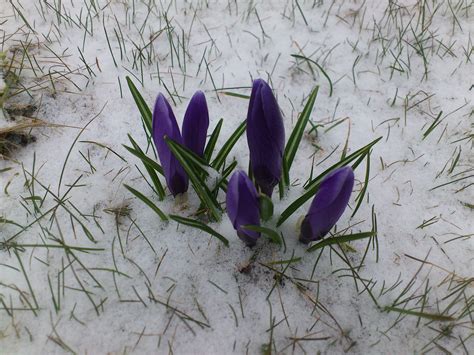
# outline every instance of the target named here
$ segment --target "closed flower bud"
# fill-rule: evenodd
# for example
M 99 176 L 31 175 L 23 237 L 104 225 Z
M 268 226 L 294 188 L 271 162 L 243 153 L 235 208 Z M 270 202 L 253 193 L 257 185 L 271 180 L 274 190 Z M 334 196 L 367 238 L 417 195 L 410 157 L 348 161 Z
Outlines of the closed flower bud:
M 302 223 L 301 228 L 300 241 L 306 244 L 310 242 L 322 239 L 333 227 L 342 215 L 348 203 L 354 183 L 354 174 L 351 167 L 346 166 L 335 170 L 325 177 L 321 183 L 318 191 L 310 206 L 309 210 Z
M 227 211 L 230 220 L 240 239 L 244 241 L 249 246 L 254 246 L 257 240 L 260 236 L 260 233 L 243 228 L 246 225 L 260 225 L 260 219 L 258 195 L 255 187 L 244 171 L 236 171 L 232 176 L 228 184 L 226 197 Z
M 203 156 L 209 122 L 209 118 L 208 109 L 204 93 L 201 91 L 196 91 L 188 105 L 184 118 L 182 128 L 182 136 L 184 145 L 189 149 L 201 157 Z
M 159 94 L 156 100 L 154 108 L 152 122 L 153 138 L 157 151 L 163 170 L 167 185 L 173 196 L 186 192 L 188 188 L 188 177 L 180 164 L 170 150 L 163 137 L 167 137 L 182 145 L 182 139 L 181 134 L 171 107 L 163 95 Z
M 254 80 L 249 106 L 247 118 L 247 138 L 250 155 L 250 164 L 256 184 L 266 195 L 271 197 L 274 188 L 280 180 L 282 173 L 282 164 L 285 136 L 282 116 L 276 100 L 270 87 L 263 79 Z

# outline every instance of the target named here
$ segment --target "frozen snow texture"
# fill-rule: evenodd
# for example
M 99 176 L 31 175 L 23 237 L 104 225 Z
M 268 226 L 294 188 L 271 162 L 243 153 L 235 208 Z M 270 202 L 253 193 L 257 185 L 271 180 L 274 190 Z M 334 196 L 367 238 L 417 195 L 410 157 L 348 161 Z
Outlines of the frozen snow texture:
M 10 103 L 40 102 L 37 118 L 70 127 L 36 130 L 37 142 L 14 152 L 12 159 L 0 162 L 1 217 L 30 228 L 23 230 L 12 223 L 0 224 L 0 353 L 96 353 L 257 354 L 264 348 L 274 353 L 420 353 L 425 351 L 462 353 L 473 347 L 472 328 L 473 179 L 472 8 L 467 2 L 429 1 L 217 1 L 12 1 L 0 0 L 1 47 L 30 96 L 19 85 Z M 220 117 L 225 118 L 218 148 L 246 116 L 248 101 L 222 92 L 250 95 L 251 80 L 260 77 L 271 83 L 283 113 L 287 137 L 315 84 L 321 87 L 311 119 L 318 127 L 318 136 L 305 134 L 291 174 L 292 188 L 284 200 L 276 203 L 276 215 L 301 194 L 313 164 L 315 175 L 340 160 L 346 141 L 350 152 L 383 135 L 371 154 L 370 184 L 360 209 L 351 220 L 349 208 L 336 226 L 347 233 L 370 230 L 372 204 L 378 216 L 378 262 L 371 244 L 362 266 L 367 239 L 309 255 L 297 240 L 296 220 L 307 211 L 309 202 L 281 226 L 287 250 L 262 242 L 253 251 L 245 247 L 226 218 L 212 226 L 231 241 L 229 249 L 197 230 L 160 221 L 157 215 L 123 188 L 125 182 L 158 202 L 136 168 L 140 163 L 123 148 L 129 132 L 145 149 L 146 141 L 138 112 L 126 85 L 125 76 L 130 75 L 150 106 L 159 91 L 168 96 L 178 118 L 182 118 L 189 98 L 198 89 L 207 93 L 211 131 Z M 196 197 L 190 190 L 188 206 L 176 204 L 170 196 L 158 204 L 164 211 L 189 216 L 200 206 Z M 242 138 L 231 153 L 242 170 L 248 167 L 248 150 Z M 329 97 L 329 82 L 317 67 L 290 54 L 305 55 L 318 63 L 332 80 L 334 94 Z M 365 166 L 363 162 L 356 171 L 355 197 L 364 184 Z M 89 253 L 45 246 L 63 244 L 100 249 Z M 443 315 L 442 321 L 399 313 L 404 309 L 429 315 Z M 101 114 L 84 131 L 69 154 L 69 149 L 79 132 L 103 107 Z M 422 139 L 441 110 L 441 123 Z M 271 262 L 302 257 L 291 265 Z M 376 307 L 368 288 L 382 309 Z M 247 267 L 256 250 L 256 260 Z

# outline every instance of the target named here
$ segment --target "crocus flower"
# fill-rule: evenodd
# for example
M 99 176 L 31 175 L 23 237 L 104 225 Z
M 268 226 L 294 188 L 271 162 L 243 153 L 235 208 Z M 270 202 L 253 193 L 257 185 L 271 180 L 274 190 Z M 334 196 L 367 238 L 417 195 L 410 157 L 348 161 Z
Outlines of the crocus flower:
M 201 91 L 197 91 L 193 96 L 189 103 L 183 120 L 182 131 L 183 142 L 186 147 L 201 157 L 203 156 L 209 122 L 209 118 L 208 109 L 204 93 Z
M 300 241 L 306 244 L 312 241 L 320 240 L 329 232 L 339 219 L 343 213 L 348 203 L 354 183 L 354 174 L 351 167 L 342 167 L 328 174 L 323 180 L 306 216 L 303 221 L 301 227 Z
M 280 180 L 282 172 L 282 163 L 285 137 L 282 116 L 276 100 L 269 85 L 263 79 L 257 79 L 253 83 L 247 118 L 247 138 L 250 154 L 250 162 L 252 171 L 257 185 L 263 193 L 271 197 L 274 188 Z
M 173 155 L 163 138 L 168 137 L 176 142 L 185 146 L 198 155 L 202 157 L 203 155 L 207 132 L 209 124 L 209 118 L 206 100 L 203 92 L 197 91 L 193 96 L 187 108 L 182 127 L 183 135 L 182 137 L 175 117 L 171 107 L 163 95 L 159 94 L 156 100 L 154 108 L 152 121 L 153 139 L 158 153 L 168 187 L 174 196 L 187 191 L 188 187 L 188 177 L 178 160 Z
M 182 137 L 173 112 L 171 107 L 163 95 L 159 94 L 155 102 L 152 121 L 153 138 L 162 167 L 167 184 L 173 196 L 186 192 L 188 187 L 188 177 L 180 164 L 170 150 L 164 138 L 168 137 L 178 143 L 182 144 Z
M 255 187 L 247 175 L 242 171 L 236 171 L 232 176 L 228 184 L 226 197 L 227 211 L 230 220 L 240 239 L 245 242 L 248 246 L 254 246 L 257 240 L 260 236 L 260 233 L 243 228 L 244 225 L 260 225 L 260 216 L 259 209 L 258 194 Z

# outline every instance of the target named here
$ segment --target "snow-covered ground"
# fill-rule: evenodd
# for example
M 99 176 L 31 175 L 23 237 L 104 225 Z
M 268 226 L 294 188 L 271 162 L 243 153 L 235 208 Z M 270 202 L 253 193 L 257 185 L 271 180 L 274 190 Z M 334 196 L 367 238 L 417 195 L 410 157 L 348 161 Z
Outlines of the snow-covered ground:
M 1 101 L 11 118 L 2 118 L 0 142 L 5 159 L 0 162 L 0 304 L 0 354 L 78 353 L 83 354 L 174 353 L 178 354 L 403 353 L 468 353 L 473 347 L 474 124 L 473 103 L 473 2 L 468 0 L 371 1 L 123 0 L 0 0 L 0 71 L 5 79 Z M 367 190 L 357 214 L 351 218 L 366 178 L 366 160 L 356 170 L 356 183 L 350 205 L 336 227 L 346 234 L 372 230 L 373 213 L 377 218 L 378 237 L 337 245 L 309 253 L 297 240 L 297 224 L 308 203 L 281 226 L 287 247 L 281 248 L 264 240 L 251 250 L 239 240 L 226 216 L 210 226 L 231 241 L 228 248 L 206 233 L 171 221 L 166 223 L 122 186 L 126 183 L 145 194 L 166 213 L 190 217 L 200 205 L 192 188 L 187 203 L 175 202 L 170 195 L 160 202 L 142 177 L 143 165 L 121 145 L 130 144 L 127 133 L 146 149 L 146 138 L 137 108 L 127 86 L 126 75 L 131 77 L 150 107 L 159 91 L 167 95 L 180 124 L 189 99 L 198 88 L 207 94 L 212 130 L 222 116 L 224 122 L 217 145 L 219 149 L 246 116 L 252 78 L 262 77 L 272 85 L 283 113 L 287 138 L 313 87 L 321 86 L 311 118 L 318 135 L 308 126 L 291 171 L 291 189 L 281 201 L 274 195 L 276 217 L 304 191 L 303 185 L 313 171 L 313 177 L 374 139 L 383 137 L 372 149 Z M 242 136 L 226 160 L 236 159 L 241 170 L 249 166 L 246 139 Z M 6 135 L 4 129 L 23 123 L 28 127 L 25 135 Z M 5 139 L 15 141 L 6 152 Z M 226 200 L 222 191 L 217 200 Z

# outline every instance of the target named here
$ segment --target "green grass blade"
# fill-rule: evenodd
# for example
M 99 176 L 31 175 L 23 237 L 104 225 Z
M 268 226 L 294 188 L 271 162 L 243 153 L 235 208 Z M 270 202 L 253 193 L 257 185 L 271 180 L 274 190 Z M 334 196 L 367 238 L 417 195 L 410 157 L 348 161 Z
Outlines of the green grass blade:
M 243 225 L 242 228 L 253 231 L 265 234 L 270 240 L 270 241 L 279 245 L 281 245 L 282 241 L 280 235 L 274 230 L 267 227 L 255 225 Z
M 124 145 L 125 148 L 131 153 L 136 156 L 141 160 L 151 179 L 155 188 L 155 190 L 160 200 L 163 200 L 165 196 L 164 188 L 156 172 L 157 172 L 164 176 L 162 168 L 160 165 L 148 157 L 146 155 L 139 146 L 129 134 L 128 136 L 133 146 L 133 148 Z
M 391 312 L 396 312 L 408 315 L 412 315 L 418 317 L 424 318 L 435 321 L 455 321 L 455 318 L 451 317 L 452 316 L 447 316 L 440 314 L 435 314 L 410 310 L 408 310 L 400 308 L 388 306 L 386 306 L 385 308 L 384 306 L 384 311 Z
M 376 235 L 376 231 L 372 231 L 368 232 L 364 232 L 347 235 L 336 237 L 325 239 L 312 246 L 305 251 L 309 252 L 312 252 L 319 249 L 329 245 L 344 243 L 361 239 L 372 237 Z
M 167 216 L 156 206 L 153 202 L 140 192 L 133 188 L 128 185 L 124 184 L 125 188 L 151 208 L 151 209 L 157 213 L 160 218 L 164 221 L 168 220 Z
M 209 175 L 207 168 L 209 168 L 209 166 L 205 160 L 194 152 L 189 149 L 183 145 L 173 141 L 173 142 L 180 150 L 182 154 L 188 163 L 190 163 L 195 168 L 198 173 L 206 177 Z
M 365 195 L 368 185 L 369 181 L 370 169 L 370 150 L 367 155 L 366 168 L 366 172 L 364 184 L 359 194 L 356 199 L 357 203 L 352 214 L 351 215 L 351 219 L 355 215 L 360 207 Z
M 211 166 L 218 171 L 223 165 L 227 157 L 231 150 L 238 140 L 246 130 L 246 121 L 243 121 L 237 128 L 234 132 L 229 138 L 218 153 L 215 159 L 212 161 Z
M 222 174 L 216 184 L 212 191 L 212 192 L 216 197 L 219 188 L 221 188 L 225 193 L 227 190 L 227 183 L 228 185 L 227 177 L 230 175 L 237 165 L 237 161 L 234 161 L 227 167 L 223 170 Z
M 170 215 L 169 217 L 173 220 L 181 224 L 183 224 L 203 231 L 215 237 L 221 241 L 224 245 L 228 247 L 229 245 L 229 241 L 223 236 L 205 224 L 197 220 L 187 218 L 175 215 Z
M 226 91 L 221 91 L 220 93 L 225 95 L 239 98 L 244 99 L 250 99 L 250 96 L 242 94 Z
M 284 155 L 284 159 L 286 164 L 284 164 L 285 170 L 283 173 L 284 183 L 287 186 L 289 186 L 289 172 L 300 143 L 304 133 L 305 128 L 308 122 L 319 90 L 319 86 L 316 86 L 313 90 L 308 98 L 305 106 L 299 117 L 297 122 L 291 134 L 285 147 Z
M 220 218 L 220 212 L 221 210 L 219 205 L 209 189 L 196 170 L 194 163 L 189 161 L 185 149 L 177 143 L 165 136 L 165 140 L 169 147 L 171 151 L 178 160 L 183 168 L 186 172 L 196 192 L 202 203 L 209 211 L 212 219 L 218 221 Z
M 353 161 L 358 159 L 352 168 L 356 169 L 359 164 L 364 160 L 366 156 L 369 152 L 372 147 L 380 141 L 384 137 L 379 137 L 371 142 L 365 146 L 359 149 L 353 153 L 347 156 L 343 159 L 329 168 L 317 177 L 310 182 L 308 184 L 305 188 L 307 190 L 311 189 L 315 185 L 319 185 L 319 184 L 323 177 L 333 170 L 347 165 Z
M 213 153 L 220 133 L 223 122 L 223 119 L 221 118 L 214 129 L 205 148 L 204 155 L 204 157 L 205 161 L 209 163 L 211 159 Z
M 143 151 L 134 149 L 134 148 L 124 145 L 123 146 L 124 148 L 132 154 L 134 155 L 138 158 L 145 164 L 149 165 L 151 168 L 159 173 L 164 177 L 164 173 L 161 166 L 156 162 L 144 154 Z
M 297 199 L 288 206 L 281 214 L 277 223 L 277 226 L 279 226 L 287 219 L 301 206 L 308 200 L 314 196 L 318 189 L 319 185 L 325 176 L 334 170 L 347 165 L 358 158 L 357 162 L 353 165 L 353 169 L 355 169 L 359 163 L 363 160 L 370 150 L 382 137 L 379 137 L 367 145 L 361 148 L 355 152 L 346 157 L 342 160 L 335 164 L 319 175 L 310 182 L 308 184 L 305 188 L 307 191 Z
M 423 136 L 422 140 L 424 140 L 442 121 L 440 119 L 443 113 L 441 110 L 433 122 L 423 134 Z
M 140 93 L 129 76 L 126 76 L 127 83 L 130 91 L 137 106 L 140 112 L 145 126 L 150 136 L 152 135 L 152 114 L 150 109 Z
M 294 54 L 290 55 L 295 58 L 302 59 L 307 61 L 312 64 L 313 64 L 318 67 L 318 68 L 328 81 L 329 85 L 329 97 L 331 97 L 333 93 L 333 85 L 332 81 L 329 76 L 323 68 L 315 61 L 311 59 L 300 55 Z

